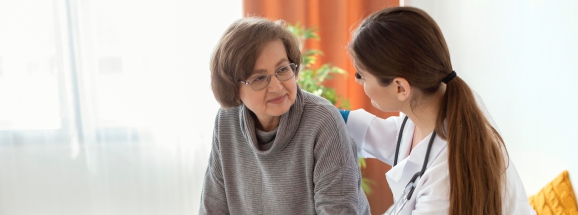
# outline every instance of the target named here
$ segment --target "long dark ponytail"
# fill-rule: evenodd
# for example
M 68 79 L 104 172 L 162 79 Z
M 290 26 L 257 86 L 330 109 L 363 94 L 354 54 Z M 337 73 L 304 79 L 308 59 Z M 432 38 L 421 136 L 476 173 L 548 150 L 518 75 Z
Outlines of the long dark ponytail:
M 505 167 L 504 153 L 505 147 L 502 138 L 485 117 L 477 104 L 472 91 L 460 77 L 456 77 L 447 84 L 445 93 L 440 104 L 438 116 L 435 129 L 437 134 L 448 142 L 448 157 L 450 181 L 450 215 L 471 215 L 502 214 L 502 195 Z M 407 80 L 411 86 L 417 88 L 426 96 L 434 94 L 440 87 L 442 80 L 452 72 L 452 67 L 449 52 L 444 38 L 440 29 L 433 19 L 422 10 L 411 7 L 396 7 L 382 10 L 371 15 L 363 21 L 354 34 L 348 50 L 358 65 L 379 79 L 381 85 L 388 86 L 394 78 L 401 77 Z

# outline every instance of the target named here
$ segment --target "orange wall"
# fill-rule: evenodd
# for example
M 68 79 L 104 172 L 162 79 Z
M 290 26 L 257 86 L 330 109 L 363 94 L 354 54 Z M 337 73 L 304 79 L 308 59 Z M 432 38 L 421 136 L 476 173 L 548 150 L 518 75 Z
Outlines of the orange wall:
M 399 0 L 243 0 L 243 10 L 245 16 L 260 16 L 274 20 L 281 19 L 293 24 L 298 22 L 308 27 L 319 28 L 320 41 L 310 40 L 304 45 L 305 49 L 318 49 L 324 52 L 324 56 L 318 57 L 318 65 L 330 63 L 346 70 L 349 75 L 336 77 L 326 82 L 326 85 L 335 88 L 338 94 L 346 97 L 351 102 L 351 109 L 357 109 L 362 108 L 380 117 L 384 118 L 399 114 L 381 112 L 372 106 L 370 101 L 364 93 L 363 88 L 354 81 L 355 69 L 346 51 L 346 47 L 352 32 L 363 18 L 381 9 L 399 5 Z M 391 167 L 375 159 L 367 159 L 367 167 L 362 171 L 365 178 L 369 178 L 376 182 L 373 187 L 373 193 L 368 196 L 372 214 L 383 214 L 388 207 L 393 203 L 392 195 L 384 175 Z

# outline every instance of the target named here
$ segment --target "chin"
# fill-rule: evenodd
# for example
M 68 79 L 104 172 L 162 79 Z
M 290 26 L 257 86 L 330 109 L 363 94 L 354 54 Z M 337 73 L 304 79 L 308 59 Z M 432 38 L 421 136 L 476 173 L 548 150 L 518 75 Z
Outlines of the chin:
M 383 111 L 380 107 L 375 101 L 371 100 L 371 102 L 372 106 L 378 109 Z
M 286 102 L 276 107 L 270 107 L 268 113 L 269 111 L 269 115 L 274 116 L 280 116 L 288 112 L 290 109 L 292 105 L 292 103 L 290 103 L 286 101 Z
M 276 108 L 271 111 L 271 115 L 276 116 L 280 116 L 288 112 L 289 111 L 291 106 L 287 106 L 286 108 L 285 106 L 283 107 Z

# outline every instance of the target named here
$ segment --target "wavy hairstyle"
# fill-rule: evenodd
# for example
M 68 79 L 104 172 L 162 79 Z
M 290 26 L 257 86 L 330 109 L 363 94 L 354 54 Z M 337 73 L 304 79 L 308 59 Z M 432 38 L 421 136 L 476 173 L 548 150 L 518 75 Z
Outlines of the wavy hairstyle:
M 476 102 L 472 90 L 461 78 L 457 77 L 447 84 L 445 93 L 441 100 L 435 128 L 436 133 L 448 143 L 448 157 L 450 181 L 450 204 L 449 215 L 473 215 L 502 214 L 502 191 L 504 187 L 506 163 L 504 158 L 505 146 L 502 138 L 485 117 Z M 406 79 L 412 87 L 421 92 L 421 96 L 431 96 L 440 88 L 443 78 L 453 72 L 448 48 L 440 29 L 433 19 L 422 10 L 411 7 L 394 7 L 379 11 L 366 18 L 356 30 L 350 43 L 348 49 L 356 65 L 370 73 L 378 79 L 381 86 L 388 86 L 396 76 Z M 414 104 L 418 97 L 412 97 L 411 108 L 415 108 Z
M 264 46 L 273 41 L 280 39 L 284 44 L 288 59 L 292 63 L 299 65 L 302 60 L 302 55 L 299 48 L 300 44 L 300 40 L 286 28 L 286 23 L 281 20 L 273 21 L 259 17 L 240 18 L 231 24 L 222 36 L 215 49 L 211 58 L 210 66 L 211 76 L 211 88 L 216 99 L 223 108 L 232 108 L 242 105 L 239 95 L 240 87 L 240 81 L 246 79 L 252 75 L 255 63 L 261 52 Z M 294 75 L 298 78 L 299 66 Z

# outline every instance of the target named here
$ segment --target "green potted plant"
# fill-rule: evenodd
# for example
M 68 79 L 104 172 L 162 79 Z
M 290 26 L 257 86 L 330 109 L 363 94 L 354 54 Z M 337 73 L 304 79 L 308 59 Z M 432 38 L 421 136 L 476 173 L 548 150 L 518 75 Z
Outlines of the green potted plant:
M 323 55 L 322 50 L 310 49 L 304 50 L 303 47 L 306 41 L 310 39 L 320 40 L 320 38 L 316 32 L 320 29 L 302 26 L 298 22 L 294 25 L 288 24 L 287 28 L 301 40 L 302 61 L 300 67 L 301 68 L 297 82 L 303 90 L 325 98 L 338 108 L 343 109 L 349 109 L 350 104 L 348 100 L 342 96 L 336 94 L 335 89 L 324 85 L 324 81 L 332 78 L 332 74 L 341 74 L 346 75 L 345 70 L 327 63 L 314 68 L 318 55 Z M 363 177 L 362 180 L 362 188 L 367 195 L 372 194 L 371 186 L 374 182 L 370 179 Z M 361 169 L 366 168 L 366 163 L 363 158 L 359 158 L 359 164 Z

